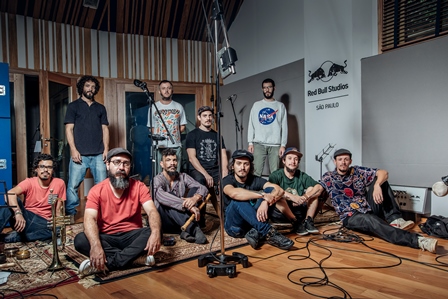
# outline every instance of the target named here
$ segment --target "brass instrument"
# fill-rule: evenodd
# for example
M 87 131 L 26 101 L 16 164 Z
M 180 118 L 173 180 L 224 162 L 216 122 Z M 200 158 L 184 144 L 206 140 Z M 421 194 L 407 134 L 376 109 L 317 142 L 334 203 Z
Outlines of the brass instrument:
M 70 216 L 65 216 L 65 208 L 64 199 L 58 198 L 56 194 L 52 194 L 53 190 L 50 190 L 50 194 L 47 202 L 51 205 L 52 213 L 52 217 L 49 222 L 49 226 L 51 227 L 52 231 L 53 255 L 53 259 L 48 269 L 50 271 L 55 271 L 60 270 L 64 268 L 59 258 L 58 251 L 57 236 L 58 232 L 57 228 L 60 228 L 60 232 L 62 247 L 63 250 L 65 245 L 66 239 L 66 233 L 65 226 L 70 224 Z M 60 216 L 56 216 L 57 208 L 57 203 L 61 201 L 62 204 L 59 210 L 60 212 Z

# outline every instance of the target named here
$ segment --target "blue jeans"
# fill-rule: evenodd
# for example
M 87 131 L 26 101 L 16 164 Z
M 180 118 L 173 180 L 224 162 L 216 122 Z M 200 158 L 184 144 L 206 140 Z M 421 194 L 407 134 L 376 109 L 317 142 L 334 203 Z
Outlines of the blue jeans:
M 237 238 L 243 238 L 248 231 L 252 228 L 255 228 L 258 232 L 260 236 L 264 237 L 268 233 L 271 228 L 271 225 L 265 222 L 261 222 L 257 220 L 256 212 L 262 200 L 258 200 L 254 206 L 251 205 L 250 201 L 243 201 L 231 200 L 231 202 L 228 206 L 225 213 L 225 222 L 224 226 L 226 231 L 229 236 Z
M 78 189 L 81 183 L 84 179 L 86 174 L 87 168 L 89 168 L 94 178 L 94 183 L 96 184 L 102 181 L 106 178 L 106 168 L 105 164 L 103 160 L 103 156 L 104 155 L 100 154 L 96 156 L 82 156 L 82 164 L 75 163 L 71 159 L 69 166 L 69 179 L 67 187 L 66 210 L 66 215 L 76 215 L 76 208 L 79 204 L 80 200 L 78 196 Z
M 14 231 L 11 233 L 6 235 L 4 242 L 8 243 L 33 241 L 40 240 L 47 240 L 52 238 L 52 230 L 47 227 L 48 221 L 44 218 L 29 211 L 25 209 L 21 201 L 18 199 L 18 204 L 26 222 L 25 229 L 20 233 Z M 8 208 L 0 208 L 0 233 L 9 221 L 13 222 L 13 211 Z

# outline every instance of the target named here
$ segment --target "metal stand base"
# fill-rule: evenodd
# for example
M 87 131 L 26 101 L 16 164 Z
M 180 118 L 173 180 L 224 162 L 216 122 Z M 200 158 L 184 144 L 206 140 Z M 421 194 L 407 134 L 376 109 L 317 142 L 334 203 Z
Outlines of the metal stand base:
M 249 267 L 248 259 L 246 255 L 240 253 L 234 252 L 231 256 L 229 255 L 215 253 L 211 253 L 203 255 L 198 258 L 198 267 L 203 267 L 207 264 L 207 275 L 211 278 L 218 276 L 227 276 L 230 278 L 234 278 L 236 275 L 236 264 L 241 264 L 245 268 Z

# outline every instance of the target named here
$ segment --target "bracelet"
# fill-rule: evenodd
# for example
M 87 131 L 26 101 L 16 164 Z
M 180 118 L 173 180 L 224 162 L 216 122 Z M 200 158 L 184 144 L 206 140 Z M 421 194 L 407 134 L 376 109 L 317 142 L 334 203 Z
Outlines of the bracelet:
M 23 213 L 19 210 L 17 210 L 17 212 L 16 210 L 14 214 L 17 215 L 23 215 Z

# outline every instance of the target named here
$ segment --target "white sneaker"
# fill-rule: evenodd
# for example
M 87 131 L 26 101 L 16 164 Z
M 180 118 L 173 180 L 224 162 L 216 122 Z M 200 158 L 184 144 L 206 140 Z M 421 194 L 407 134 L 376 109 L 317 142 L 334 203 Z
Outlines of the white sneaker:
M 426 250 L 432 253 L 436 253 L 437 241 L 439 240 L 431 238 L 423 237 L 419 236 L 421 237 L 418 237 L 418 244 L 420 248 L 424 251 Z
M 154 256 L 145 254 L 139 257 L 135 260 L 134 260 L 133 264 L 138 265 L 152 266 L 155 265 L 155 261 Z
M 407 230 L 412 228 L 415 224 L 413 221 L 409 220 L 407 221 L 402 218 L 398 218 L 390 223 L 391 226 L 404 230 Z
M 80 264 L 79 269 L 79 274 L 83 277 L 88 276 L 94 274 L 104 272 L 92 266 L 89 259 L 86 259 Z M 106 269 L 107 271 L 107 268 Z

